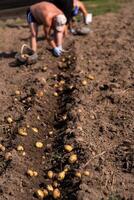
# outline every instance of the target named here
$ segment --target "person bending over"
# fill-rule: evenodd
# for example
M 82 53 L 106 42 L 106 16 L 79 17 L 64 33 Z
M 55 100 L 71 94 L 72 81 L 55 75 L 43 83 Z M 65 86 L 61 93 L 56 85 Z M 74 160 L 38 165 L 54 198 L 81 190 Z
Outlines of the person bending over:
M 28 21 L 31 33 L 31 47 L 34 52 L 38 51 L 37 50 L 37 43 L 38 27 L 39 25 L 43 25 L 44 33 L 47 40 L 49 44 L 52 48 L 53 50 L 53 54 L 56 56 L 60 56 L 62 53 L 62 48 L 63 38 L 67 20 L 65 16 L 61 10 L 56 7 L 53 3 L 47 2 L 42 2 L 35 4 L 30 7 L 27 12 L 27 21 Z M 52 30 L 53 32 L 53 37 L 52 34 Z

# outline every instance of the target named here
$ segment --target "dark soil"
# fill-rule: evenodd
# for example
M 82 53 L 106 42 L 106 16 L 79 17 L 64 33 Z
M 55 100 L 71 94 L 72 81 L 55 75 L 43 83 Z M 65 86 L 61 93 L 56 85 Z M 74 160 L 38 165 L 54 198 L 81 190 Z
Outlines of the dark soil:
M 48 184 L 53 184 L 54 180 L 58 180 L 56 175 L 53 179 L 48 179 L 47 174 L 48 170 L 52 170 L 56 174 L 62 171 L 67 167 L 69 168 L 63 181 L 58 181 L 58 187 L 61 192 L 61 200 L 133 200 L 134 182 L 134 124 L 133 120 L 134 112 L 134 86 L 133 77 L 134 69 L 133 65 L 134 61 L 134 39 L 133 35 L 134 31 L 134 3 L 126 5 L 118 14 L 108 14 L 94 18 L 92 29 L 93 31 L 87 36 L 73 36 L 69 35 L 65 42 L 65 49 L 69 51 L 60 58 L 53 57 L 42 37 L 43 32 L 40 30 L 38 45 L 39 60 L 37 64 L 29 66 L 16 66 L 14 62 L 14 55 L 20 48 L 23 43 L 28 43 L 29 39 L 29 30 L 26 24 L 15 26 L 5 26 L 0 27 L 0 70 L 1 68 L 0 79 L 0 143 L 5 147 L 4 151 L 0 150 L 0 200 L 36 200 L 35 190 L 46 188 Z M 78 160 L 73 164 L 69 164 L 68 159 L 73 153 L 77 154 Z M 38 177 L 29 177 L 26 173 L 29 168 L 38 172 Z M 20 136 L 17 130 L 21 127 L 26 127 L 28 136 Z M 64 144 L 71 144 L 74 148 L 71 153 L 67 153 L 64 149 Z M 74 173 L 79 172 L 83 173 L 85 170 L 89 170 L 89 176 L 82 175 L 81 178 L 76 177 Z M 42 149 L 37 149 L 34 144 L 38 141 L 43 142 L 44 146 Z M 22 145 L 26 154 L 22 156 L 22 152 L 17 151 L 17 145 Z M 8 123 L 7 119 L 9 117 L 13 118 L 13 123 Z M 37 134 L 32 129 L 33 127 L 39 129 Z M 51 192 L 47 199 L 53 199 Z M 54 96 L 54 92 L 58 92 L 58 97 Z M 16 90 L 20 90 L 20 94 L 16 94 Z

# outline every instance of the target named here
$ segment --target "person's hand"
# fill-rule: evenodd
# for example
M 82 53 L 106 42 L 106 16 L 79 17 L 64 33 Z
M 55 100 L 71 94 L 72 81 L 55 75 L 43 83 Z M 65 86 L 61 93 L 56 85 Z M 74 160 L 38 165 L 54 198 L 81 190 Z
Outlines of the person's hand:
M 60 56 L 62 52 L 61 48 L 57 47 L 55 47 L 54 49 L 53 47 L 53 52 L 54 56 L 59 57 Z
M 87 25 L 92 22 L 92 15 L 93 14 L 89 13 L 85 16 L 84 21 L 86 25 Z
M 71 28 L 70 31 L 74 36 L 76 34 L 76 30 L 73 28 Z

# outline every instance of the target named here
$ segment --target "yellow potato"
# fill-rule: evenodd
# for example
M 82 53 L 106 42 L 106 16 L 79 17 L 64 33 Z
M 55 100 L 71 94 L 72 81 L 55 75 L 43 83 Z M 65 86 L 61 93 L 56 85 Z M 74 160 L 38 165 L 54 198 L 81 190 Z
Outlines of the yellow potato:
M 22 145 L 18 145 L 17 147 L 17 151 L 24 151 L 24 147 Z
M 71 155 L 69 159 L 69 163 L 72 164 L 76 162 L 77 160 L 77 156 L 78 155 L 74 154 L 72 155 Z
M 43 147 L 43 143 L 41 142 L 36 142 L 35 146 L 38 148 L 42 148 Z
M 83 175 L 88 176 L 90 175 L 90 172 L 86 170 L 86 171 L 83 172 Z
M 0 145 L 0 149 L 1 151 L 5 151 L 6 148 L 1 144 Z
M 34 171 L 33 172 L 33 176 L 36 176 L 34 177 L 38 176 L 38 172 Z
M 28 169 L 27 174 L 28 175 L 31 177 L 35 176 L 34 175 L 33 171 L 30 169 Z
M 44 190 L 43 188 L 44 198 L 48 196 L 48 192 L 45 188 Z
M 22 155 L 25 156 L 26 154 L 26 152 L 22 152 Z
M 43 199 L 45 196 L 43 191 L 39 189 L 36 191 L 36 194 L 39 199 Z
M 55 174 L 51 171 L 47 171 L 49 172 L 47 174 L 50 179 L 52 179 L 54 175 Z
M 8 123 L 12 123 L 13 121 L 14 120 L 10 117 L 8 117 L 7 120 Z
M 47 185 L 47 187 L 48 191 L 53 192 L 54 189 L 52 185 Z
M 59 96 L 57 92 L 53 92 L 55 93 L 53 94 L 56 98 L 57 97 Z
M 36 95 L 38 97 L 43 97 L 44 94 L 43 91 L 38 91 Z
M 83 86 L 86 86 L 87 85 L 87 81 L 85 80 L 83 80 L 82 83 Z
M 60 190 L 57 188 L 55 190 L 54 188 L 53 194 L 53 198 L 56 199 L 60 198 L 61 196 Z
M 63 171 L 59 173 L 58 176 L 58 180 L 60 181 L 64 179 L 65 177 L 65 171 Z
M 23 136 L 27 136 L 27 132 L 25 127 L 22 127 L 18 129 L 18 134 Z
M 32 130 L 36 133 L 38 133 L 38 129 L 34 127 L 32 127 Z
M 80 172 L 76 172 L 75 175 L 77 177 L 81 178 L 81 173 Z
M 64 147 L 67 152 L 71 152 L 73 149 L 74 148 L 70 145 L 64 145 Z
M 20 95 L 22 93 L 18 90 L 16 90 L 15 93 L 16 95 Z
M 94 80 L 95 79 L 94 76 L 90 75 L 86 76 L 91 80 Z

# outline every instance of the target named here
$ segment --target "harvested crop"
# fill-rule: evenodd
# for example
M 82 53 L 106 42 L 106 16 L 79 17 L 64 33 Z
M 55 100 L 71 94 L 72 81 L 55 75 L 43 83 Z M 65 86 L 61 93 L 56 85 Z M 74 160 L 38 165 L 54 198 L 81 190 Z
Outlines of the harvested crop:
M 24 147 L 22 145 L 18 145 L 17 147 L 17 151 L 24 151 Z
M 22 127 L 18 129 L 18 134 L 23 136 L 27 136 L 27 131 L 25 127 Z
M 59 96 L 57 92 L 55 92 L 52 94 L 56 97 L 58 97 Z
M 34 175 L 33 170 L 29 169 L 27 171 L 27 175 L 31 177 L 35 176 Z
M 85 80 L 83 80 L 82 83 L 83 86 L 86 86 L 87 85 L 87 81 Z
M 71 152 L 73 149 L 74 148 L 70 145 L 64 145 L 64 149 L 68 152 Z
M 37 148 L 42 148 L 43 147 L 43 143 L 41 142 L 36 142 L 35 145 Z
M 81 173 L 80 172 L 76 172 L 75 175 L 77 177 L 81 178 Z
M 0 149 L 1 151 L 5 151 L 5 147 L 1 144 L 0 145 Z
M 59 173 L 58 176 L 58 180 L 60 181 L 64 179 L 65 177 L 65 171 L 63 171 Z
M 69 158 L 69 163 L 72 164 L 76 162 L 77 160 L 77 155 L 76 154 L 72 154 Z
M 43 191 L 39 189 L 36 191 L 36 194 L 39 199 L 43 199 L 45 196 Z
M 89 74 L 87 77 L 88 79 L 93 80 L 95 79 L 94 76 L 93 76 Z
M 50 179 L 52 179 L 54 175 L 55 174 L 51 171 L 47 171 L 49 172 L 47 174 Z
M 38 133 L 39 132 L 37 128 L 33 127 L 32 126 L 32 130 L 36 133 Z
M 16 90 L 15 93 L 16 95 L 20 95 L 22 93 L 18 90 Z
M 48 184 L 50 185 L 47 185 L 47 187 L 48 191 L 53 192 L 54 189 L 52 185 Z
M 37 97 L 43 97 L 44 93 L 43 91 L 38 91 L 36 94 Z
M 83 175 L 88 176 L 90 175 L 90 172 L 86 170 L 86 171 L 83 172 Z
M 55 190 L 54 188 L 53 194 L 53 198 L 56 199 L 60 198 L 61 196 L 60 190 L 57 188 Z
M 44 190 L 43 188 L 44 198 L 48 196 L 48 192 L 45 188 Z
M 14 120 L 10 117 L 9 118 L 8 116 L 7 121 L 10 125 L 13 121 Z

